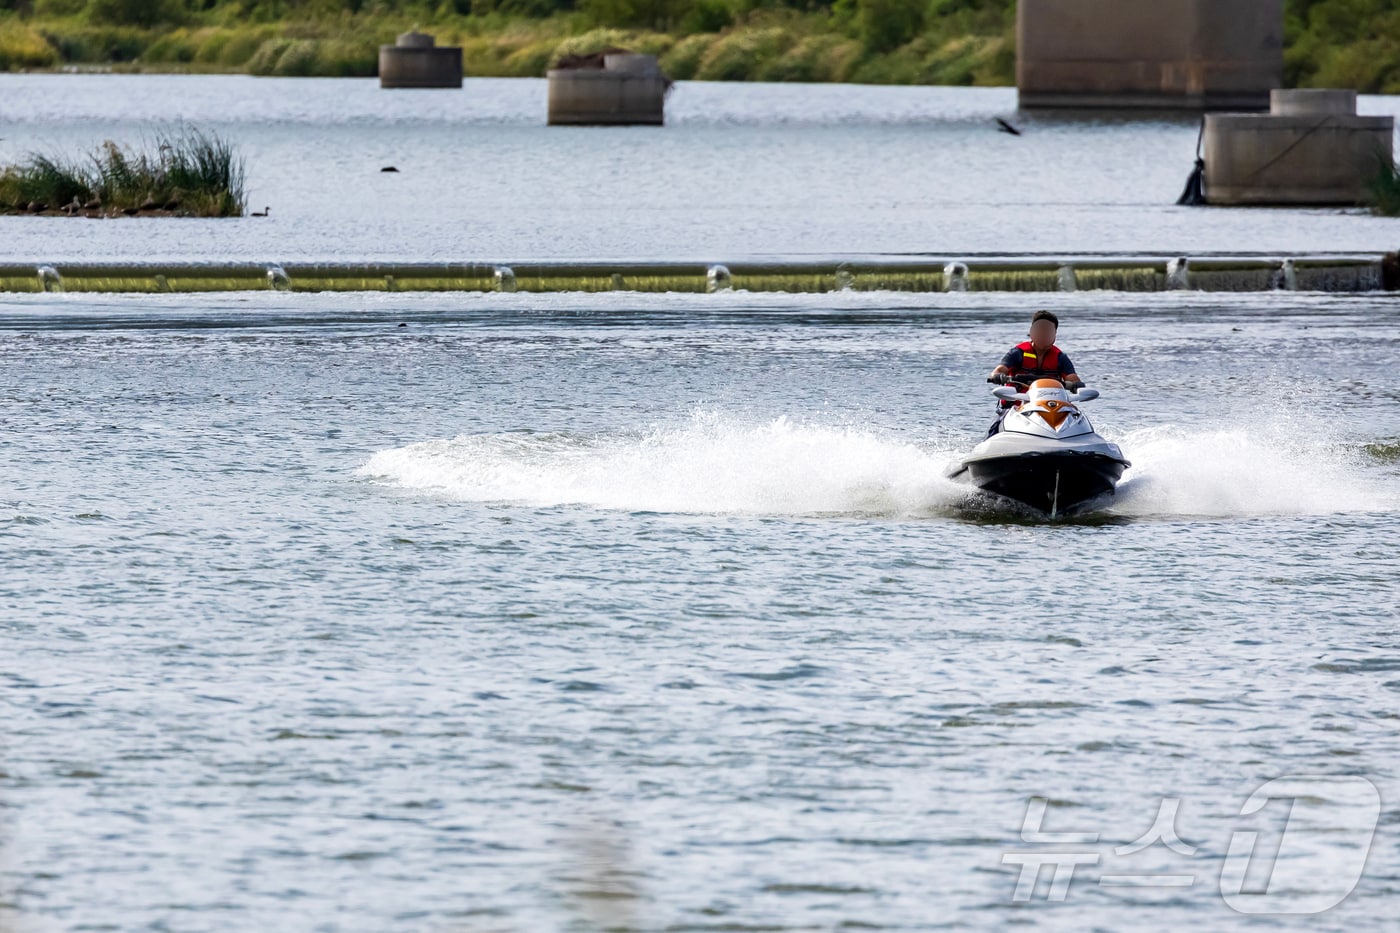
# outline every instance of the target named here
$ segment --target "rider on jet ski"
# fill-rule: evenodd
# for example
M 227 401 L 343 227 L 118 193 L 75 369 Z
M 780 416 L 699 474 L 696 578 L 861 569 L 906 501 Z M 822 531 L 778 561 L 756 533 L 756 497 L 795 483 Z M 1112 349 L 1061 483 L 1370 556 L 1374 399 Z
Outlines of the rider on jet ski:
M 1019 344 L 1006 353 L 1001 362 L 992 372 L 988 381 L 1000 384 L 1015 382 L 1027 383 L 1042 378 L 1056 379 L 1062 382 L 1069 391 L 1074 392 L 1083 384 L 1067 354 L 1063 353 L 1055 344 L 1058 328 L 1058 316 L 1047 310 L 1039 310 L 1033 315 L 1028 335 L 1030 339 Z M 995 434 L 1001 429 L 1002 419 L 1014 403 L 1002 400 L 998 407 L 998 415 L 988 432 L 988 437 Z

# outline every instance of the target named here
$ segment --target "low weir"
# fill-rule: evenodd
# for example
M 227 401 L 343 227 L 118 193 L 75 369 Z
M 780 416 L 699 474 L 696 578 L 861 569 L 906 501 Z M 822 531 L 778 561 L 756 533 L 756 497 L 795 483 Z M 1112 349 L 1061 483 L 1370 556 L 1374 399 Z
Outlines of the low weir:
M 709 292 L 730 291 L 814 293 L 835 291 L 974 292 L 1171 291 L 1247 292 L 1289 290 L 1344 293 L 1400 290 L 1400 254 L 1370 254 L 1291 256 L 1124 256 L 885 258 L 867 260 L 692 262 L 355 263 L 165 262 L 119 263 L 72 262 L 0 263 L 0 292 L 179 293 L 273 290 L 305 292 L 448 291 L 479 292 Z

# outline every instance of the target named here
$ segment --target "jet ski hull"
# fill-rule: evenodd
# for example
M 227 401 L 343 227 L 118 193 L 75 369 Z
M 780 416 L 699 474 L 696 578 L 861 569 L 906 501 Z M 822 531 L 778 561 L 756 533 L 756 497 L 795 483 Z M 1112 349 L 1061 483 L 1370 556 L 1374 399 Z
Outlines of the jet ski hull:
M 982 491 L 1008 499 L 1035 510 L 1054 516 L 1071 516 L 1088 510 L 1112 496 L 1127 464 L 1122 460 L 1099 452 L 1081 451 L 1049 451 L 1045 452 L 1029 452 L 1008 456 L 969 460 L 963 464 L 968 481 Z
M 1098 397 L 1097 390 L 1079 389 L 1072 397 L 1057 380 L 1044 379 L 1033 382 L 1025 393 L 998 387 L 993 394 L 1010 406 L 992 434 L 947 473 L 951 479 L 967 482 L 986 493 L 1007 499 L 1053 518 L 1080 514 L 1104 503 L 1114 492 L 1123 473 L 1130 465 L 1119 448 L 1096 433 L 1078 405 Z

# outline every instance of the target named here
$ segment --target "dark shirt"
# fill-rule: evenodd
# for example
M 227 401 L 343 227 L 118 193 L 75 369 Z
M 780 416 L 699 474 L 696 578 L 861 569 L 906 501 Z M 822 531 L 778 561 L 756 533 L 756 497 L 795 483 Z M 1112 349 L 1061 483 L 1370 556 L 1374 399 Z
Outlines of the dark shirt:
M 1002 358 L 1001 365 L 1008 367 L 1014 372 L 1022 370 L 1024 352 L 1017 347 L 1012 349 Z M 1066 376 L 1077 373 L 1067 354 L 1062 351 L 1059 353 L 1058 368 L 1059 376 Z M 1030 371 L 1039 371 L 1034 369 Z

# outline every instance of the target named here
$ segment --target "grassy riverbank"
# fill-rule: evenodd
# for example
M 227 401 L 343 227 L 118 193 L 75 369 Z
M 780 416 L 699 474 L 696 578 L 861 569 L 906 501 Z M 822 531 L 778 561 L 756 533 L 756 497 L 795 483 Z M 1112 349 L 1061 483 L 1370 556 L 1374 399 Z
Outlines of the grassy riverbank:
M 1005 84 L 1014 79 L 1014 44 L 1010 26 L 954 35 L 923 34 L 891 50 L 874 50 L 860 39 L 833 28 L 830 15 L 766 9 L 716 31 L 688 33 L 637 26 L 601 26 L 581 12 L 563 13 L 538 20 L 503 16 L 417 18 L 351 15 L 336 20 L 218 25 L 185 24 L 166 28 L 95 25 L 75 19 L 59 23 L 13 20 L 0 26 L 0 69 L 51 69 L 69 65 L 109 66 L 119 70 L 225 72 L 296 76 L 368 76 L 376 74 L 378 46 L 413 25 L 435 34 L 440 44 L 462 45 L 466 73 L 477 76 L 539 76 L 562 55 L 622 46 L 657 54 L 668 74 L 677 79 L 802 81 L 853 81 L 866 83 Z
M 452 0 L 436 3 L 407 0 L 0 0 L 0 70 L 106 67 L 124 70 L 227 72 L 304 76 L 373 76 L 379 46 L 413 25 L 436 34 L 440 42 L 462 45 L 467 74 L 487 76 L 539 76 L 559 56 L 620 45 L 658 54 L 667 73 L 677 79 L 811 81 L 913 84 L 1007 85 L 1015 81 L 1014 0 Z M 1400 0 L 1286 0 L 1286 84 L 1301 86 L 1348 86 L 1367 92 L 1400 93 Z

